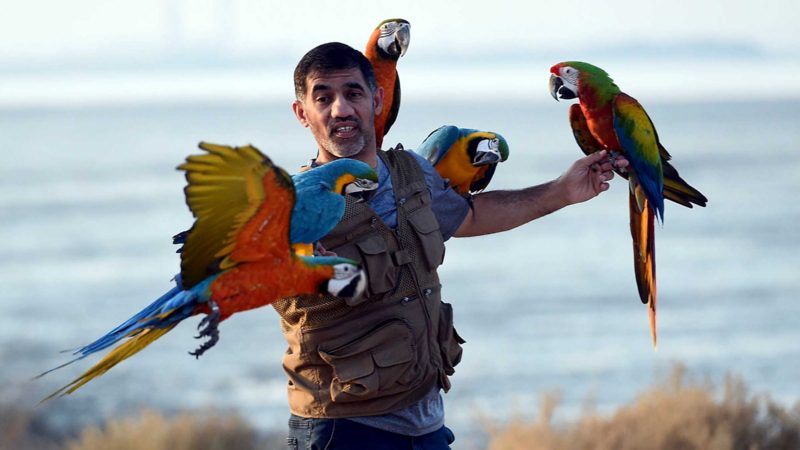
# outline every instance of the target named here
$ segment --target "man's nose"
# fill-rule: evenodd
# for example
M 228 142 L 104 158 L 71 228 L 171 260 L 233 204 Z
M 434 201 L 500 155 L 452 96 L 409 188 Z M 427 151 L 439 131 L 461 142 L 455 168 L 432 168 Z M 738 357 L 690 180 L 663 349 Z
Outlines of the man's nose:
M 354 108 L 344 96 L 336 96 L 336 97 L 332 106 L 331 114 L 333 118 L 334 117 L 341 118 L 353 116 L 355 112 Z

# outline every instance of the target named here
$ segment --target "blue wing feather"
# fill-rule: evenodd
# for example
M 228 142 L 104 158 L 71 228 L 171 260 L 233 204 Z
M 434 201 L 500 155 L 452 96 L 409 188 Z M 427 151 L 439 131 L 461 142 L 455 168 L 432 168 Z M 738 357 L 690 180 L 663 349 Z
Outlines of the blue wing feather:
M 618 94 L 614 100 L 613 109 L 614 118 L 613 122 L 615 133 L 637 179 L 644 191 L 646 196 L 656 211 L 663 224 L 664 199 L 663 192 L 663 172 L 657 135 L 651 120 L 639 103 L 631 97 L 625 94 Z
M 432 165 L 436 165 L 446 154 L 447 152 L 460 137 L 460 132 L 459 128 L 451 125 L 445 125 L 433 131 L 426 138 L 415 150 L 416 153 L 422 156 L 429 161 Z

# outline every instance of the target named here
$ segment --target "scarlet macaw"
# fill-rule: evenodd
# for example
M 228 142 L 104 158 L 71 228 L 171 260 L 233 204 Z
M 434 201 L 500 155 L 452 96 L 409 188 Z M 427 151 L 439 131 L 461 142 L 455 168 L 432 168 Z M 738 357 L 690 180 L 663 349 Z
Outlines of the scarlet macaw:
M 200 338 L 208 338 L 192 355 L 198 357 L 217 342 L 219 334 L 217 325 L 235 313 L 264 306 L 280 298 L 306 294 L 327 293 L 342 297 L 357 297 L 363 293 L 366 283 L 365 274 L 354 261 L 339 257 L 317 257 L 297 256 L 291 252 L 289 242 L 290 219 L 295 201 L 295 193 L 291 177 L 253 146 L 231 147 L 203 143 L 199 146 L 207 154 L 191 155 L 178 169 L 185 171 L 188 184 L 184 189 L 187 203 L 196 218 L 193 226 L 188 232 L 181 256 L 181 273 L 176 279 L 176 286 L 138 313 L 99 339 L 75 351 L 76 358 L 52 370 L 57 369 L 127 339 L 86 372 L 45 399 L 70 394 L 85 384 L 141 350 L 174 328 L 178 323 L 201 312 L 206 315 L 199 324 Z M 341 217 L 333 217 L 334 226 Z
M 410 23 L 406 20 L 397 18 L 384 20 L 375 29 L 370 37 L 364 54 L 373 67 L 378 85 L 384 89 L 383 111 L 375 118 L 376 146 L 380 149 L 384 137 L 389 131 L 397 117 L 400 105 L 400 83 L 396 68 L 399 58 L 406 53 L 410 40 Z
M 640 300 L 649 306 L 648 315 L 653 346 L 657 344 L 656 325 L 656 288 L 654 222 L 657 216 L 663 224 L 664 198 L 690 208 L 694 205 L 706 206 L 707 198 L 681 178 L 676 170 L 669 162 L 671 156 L 660 142 L 652 121 L 637 100 L 622 92 L 605 71 L 588 63 L 571 61 L 558 63 L 551 68 L 550 87 L 551 95 L 557 100 L 579 98 L 579 104 L 570 106 L 569 119 L 576 140 L 584 153 L 589 154 L 603 149 L 624 154 L 630 164 L 628 172 L 620 174 L 629 179 L 630 194 L 629 199 L 630 223 L 634 254 L 634 267 Z
M 415 151 L 429 161 L 435 168 L 441 177 L 449 180 L 449 184 L 460 194 L 475 193 L 485 189 L 491 180 L 498 163 L 506 160 L 509 155 L 509 148 L 505 139 L 497 133 L 455 127 L 447 124 L 432 132 L 420 145 Z

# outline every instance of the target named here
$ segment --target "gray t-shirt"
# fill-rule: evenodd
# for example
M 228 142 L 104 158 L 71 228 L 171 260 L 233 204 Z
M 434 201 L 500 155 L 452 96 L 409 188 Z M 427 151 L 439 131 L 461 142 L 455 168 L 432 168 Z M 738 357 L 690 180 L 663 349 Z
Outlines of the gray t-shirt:
M 347 419 L 366 425 L 392 432 L 409 436 L 418 436 L 435 431 L 444 425 L 444 407 L 440 389 L 437 385 L 421 400 L 405 408 L 382 415 L 358 417 L 352 417 Z M 454 234 L 465 218 L 470 207 L 469 201 L 447 186 L 446 182 L 442 179 L 427 160 L 413 152 L 409 152 L 415 156 L 424 172 L 426 181 L 432 200 L 432 209 L 438 220 L 443 237 L 446 241 Z M 397 224 L 397 212 L 392 182 L 388 169 L 380 158 L 378 158 L 379 187 L 367 202 L 388 226 L 395 230 Z

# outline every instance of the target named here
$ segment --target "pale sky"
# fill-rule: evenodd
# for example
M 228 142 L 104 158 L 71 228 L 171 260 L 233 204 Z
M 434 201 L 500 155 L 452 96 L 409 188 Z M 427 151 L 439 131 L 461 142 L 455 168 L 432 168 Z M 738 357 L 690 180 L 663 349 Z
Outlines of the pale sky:
M 777 0 L 762 2 L 750 0 L 667 0 L 557 1 L 463 0 L 458 2 L 357 0 L 329 2 L 306 0 L 139 0 L 133 1 L 111 0 L 1 0 L 0 29 L 0 61 L 56 58 L 194 49 L 240 54 L 267 53 L 300 54 L 322 41 L 339 40 L 360 48 L 372 30 L 384 18 L 401 17 L 412 22 L 412 50 L 423 56 L 451 51 L 485 53 L 510 47 L 552 50 L 642 42 L 671 43 L 705 39 L 752 44 L 771 53 L 798 53 L 800 46 L 800 5 L 799 0 Z

